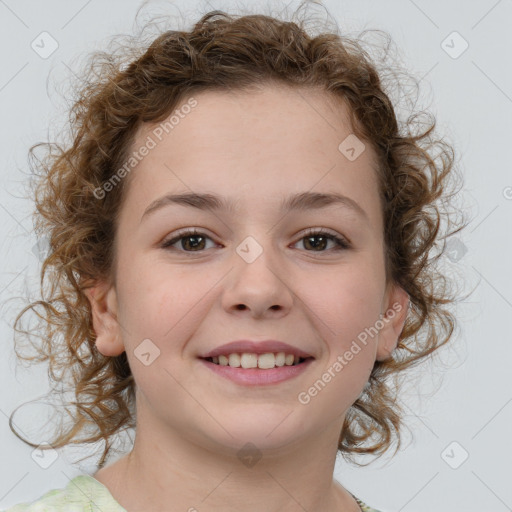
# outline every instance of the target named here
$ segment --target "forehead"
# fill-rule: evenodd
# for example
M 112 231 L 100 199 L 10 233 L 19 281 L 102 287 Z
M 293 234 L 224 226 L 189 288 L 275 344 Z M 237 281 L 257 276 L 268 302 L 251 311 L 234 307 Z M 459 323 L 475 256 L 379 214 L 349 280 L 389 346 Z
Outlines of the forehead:
M 317 159 L 319 150 L 336 150 L 340 142 L 353 131 L 346 102 L 319 88 L 297 88 L 274 84 L 254 86 L 249 90 L 216 90 L 201 92 L 193 96 L 195 107 L 185 109 L 187 101 L 182 101 L 164 121 L 159 123 L 144 123 L 136 138 L 141 143 L 149 134 L 159 143 L 166 141 L 173 145 L 173 158 L 177 160 L 216 151 L 218 157 L 245 158 L 261 156 L 293 159 L 299 148 L 301 159 L 310 154 Z
M 292 88 L 284 86 L 266 86 L 249 91 L 207 91 L 192 96 L 195 102 L 194 108 L 183 108 L 189 98 L 177 105 L 172 122 L 170 116 L 160 123 L 145 123 L 137 134 L 132 149 L 141 148 L 150 138 L 155 145 L 130 174 L 129 196 L 136 196 L 142 207 L 166 191 L 195 192 L 209 192 L 235 198 L 250 199 L 251 195 L 271 204 L 274 199 L 281 201 L 287 195 L 308 190 L 323 192 L 337 190 L 370 207 L 378 193 L 375 174 L 375 153 L 367 142 L 364 150 L 353 162 L 340 151 L 340 144 L 353 134 L 348 109 L 344 102 L 323 90 L 307 88 Z M 363 198 L 368 192 L 372 197 Z

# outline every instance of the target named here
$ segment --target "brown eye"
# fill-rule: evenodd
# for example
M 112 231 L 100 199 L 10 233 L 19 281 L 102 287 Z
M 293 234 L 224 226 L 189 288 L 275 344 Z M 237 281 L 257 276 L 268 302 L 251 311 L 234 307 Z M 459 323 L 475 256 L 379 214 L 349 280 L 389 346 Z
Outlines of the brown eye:
M 341 250 L 351 248 L 347 241 L 342 238 L 328 232 L 320 231 L 315 232 L 310 232 L 299 241 L 304 241 L 304 246 L 308 251 L 315 252 L 327 252 L 325 249 L 327 248 L 329 240 L 336 245 L 331 250 Z
M 163 248 L 169 248 L 179 242 L 182 242 L 176 249 L 180 251 L 187 252 L 199 252 L 205 249 L 206 240 L 211 240 L 211 238 L 202 233 L 195 231 L 188 231 L 179 234 L 179 235 L 169 240 L 163 242 L 161 246 Z

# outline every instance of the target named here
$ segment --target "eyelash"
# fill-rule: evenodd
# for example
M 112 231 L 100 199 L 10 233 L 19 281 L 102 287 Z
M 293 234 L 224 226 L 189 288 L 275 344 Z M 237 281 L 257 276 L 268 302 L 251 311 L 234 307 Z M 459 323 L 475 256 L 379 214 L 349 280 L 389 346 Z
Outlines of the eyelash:
M 350 243 L 344 238 L 338 236 L 328 231 L 324 231 L 313 228 L 309 228 L 307 231 L 298 241 L 300 241 L 307 237 L 318 236 L 324 236 L 330 240 L 335 242 L 337 246 L 330 250 L 336 251 L 340 251 L 352 248 L 351 247 Z M 171 239 L 165 241 L 161 244 L 161 248 L 168 249 L 177 242 L 185 238 L 199 235 L 212 240 L 210 237 L 195 229 L 188 229 L 178 233 L 178 234 Z M 204 252 L 202 251 L 190 251 L 180 250 L 180 252 L 190 253 L 199 252 Z M 329 250 L 325 250 L 323 251 L 306 251 L 309 252 L 329 252 Z

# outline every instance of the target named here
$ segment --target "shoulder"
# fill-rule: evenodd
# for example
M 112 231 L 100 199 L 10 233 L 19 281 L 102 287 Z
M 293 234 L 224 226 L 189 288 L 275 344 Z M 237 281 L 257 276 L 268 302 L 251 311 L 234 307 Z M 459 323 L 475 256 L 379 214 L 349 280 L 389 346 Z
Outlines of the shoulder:
M 367 505 L 362 501 L 358 498 L 356 496 L 352 495 L 355 499 L 363 512 L 382 512 L 378 510 L 371 507 Z
M 93 505 L 99 510 L 103 512 L 126 512 L 114 499 L 110 493 L 108 488 L 92 477 L 88 475 L 79 475 L 71 480 L 65 488 L 59 489 L 54 489 L 47 492 L 36 501 L 18 504 L 4 511 L 5 512 L 84 512 L 92 510 Z

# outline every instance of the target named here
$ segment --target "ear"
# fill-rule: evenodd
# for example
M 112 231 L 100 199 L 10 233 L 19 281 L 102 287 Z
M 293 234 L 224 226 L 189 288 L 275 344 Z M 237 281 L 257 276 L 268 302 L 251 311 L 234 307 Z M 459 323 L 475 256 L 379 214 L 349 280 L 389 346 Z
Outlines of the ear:
M 100 353 L 106 356 L 119 356 L 125 349 L 121 336 L 120 326 L 117 320 L 117 299 L 115 287 L 103 281 L 99 281 L 93 287 L 85 289 L 84 291 L 91 305 L 93 326 L 96 336 L 95 344 Z
M 386 296 L 383 305 L 381 320 L 383 327 L 379 330 L 376 360 L 382 361 L 390 358 L 392 352 L 396 347 L 398 343 L 398 339 L 403 329 L 410 303 L 409 295 L 397 284 L 392 283 L 387 287 Z

